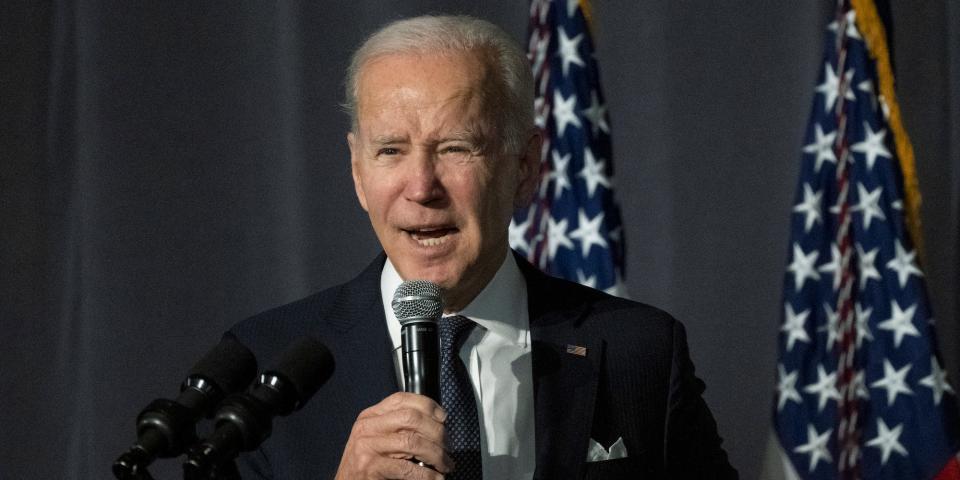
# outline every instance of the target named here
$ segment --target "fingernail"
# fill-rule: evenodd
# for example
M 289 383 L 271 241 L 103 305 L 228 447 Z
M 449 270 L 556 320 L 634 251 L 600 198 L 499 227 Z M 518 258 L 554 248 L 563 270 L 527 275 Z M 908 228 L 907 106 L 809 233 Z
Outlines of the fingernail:
M 441 408 L 437 408 L 434 413 L 435 418 L 439 421 L 444 423 L 448 416 L 447 412 L 445 410 Z

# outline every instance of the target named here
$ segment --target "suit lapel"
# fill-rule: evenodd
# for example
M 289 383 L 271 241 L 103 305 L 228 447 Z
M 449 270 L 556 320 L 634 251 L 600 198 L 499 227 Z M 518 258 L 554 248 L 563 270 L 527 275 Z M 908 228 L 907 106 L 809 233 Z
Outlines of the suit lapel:
M 586 334 L 576 326 L 587 310 L 585 303 L 576 298 L 559 298 L 555 289 L 550 288 L 555 280 L 537 271 L 521 258 L 518 262 L 526 279 L 529 301 L 530 328 L 533 345 L 532 357 L 534 382 L 536 449 L 536 466 L 535 478 L 578 478 L 583 470 L 591 431 L 600 368 L 603 355 L 604 344 L 602 340 Z
M 344 367 L 350 370 L 344 373 L 350 380 L 347 384 L 351 386 L 352 395 L 363 408 L 376 404 L 387 396 L 400 390 L 397 381 L 392 345 L 386 323 L 380 289 L 380 275 L 386 257 L 382 253 L 357 277 L 343 286 L 337 296 L 325 322 L 341 340 L 337 360 L 339 365 L 342 355 Z M 356 378 L 364 378 L 364 382 L 356 382 Z

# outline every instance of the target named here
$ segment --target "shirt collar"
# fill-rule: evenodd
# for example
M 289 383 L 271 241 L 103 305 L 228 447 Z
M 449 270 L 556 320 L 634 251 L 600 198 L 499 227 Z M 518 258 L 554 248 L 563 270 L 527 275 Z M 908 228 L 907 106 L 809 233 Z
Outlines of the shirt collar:
M 513 255 L 508 250 L 503 262 L 492 279 L 476 297 L 462 310 L 450 315 L 462 315 L 468 317 L 491 334 L 495 335 L 511 343 L 526 347 L 528 340 L 529 319 L 528 315 L 526 283 Z M 381 274 L 381 291 L 384 310 L 394 346 L 399 346 L 400 325 L 391 307 L 393 294 L 403 280 L 388 257 Z

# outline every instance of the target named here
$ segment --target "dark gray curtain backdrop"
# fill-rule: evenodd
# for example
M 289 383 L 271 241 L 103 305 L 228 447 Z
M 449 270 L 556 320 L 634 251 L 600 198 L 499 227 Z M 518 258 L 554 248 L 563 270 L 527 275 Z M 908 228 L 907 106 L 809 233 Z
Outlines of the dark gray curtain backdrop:
M 0 11 L 0 461 L 0 477 L 15 479 L 107 479 L 111 461 L 132 443 L 134 416 L 152 398 L 173 396 L 186 370 L 233 322 L 352 277 L 379 249 L 353 194 L 345 138 L 347 120 L 339 111 L 341 78 L 351 50 L 372 30 L 387 20 L 425 12 L 460 12 L 486 17 L 524 40 L 527 18 L 525 1 L 175 2 L 8 1 Z M 623 208 L 628 248 L 628 285 L 633 298 L 666 308 L 687 324 L 694 358 L 733 461 L 745 478 L 758 478 L 768 432 L 790 211 L 830 2 L 599 0 L 595 2 L 597 53 L 612 118 L 617 190 Z M 924 202 L 927 272 L 944 352 L 956 383 L 959 359 L 960 267 L 960 4 L 938 0 L 895 3 L 892 13 L 901 103 L 916 150 Z M 159 478 L 179 478 L 179 463 L 161 462 L 155 472 Z

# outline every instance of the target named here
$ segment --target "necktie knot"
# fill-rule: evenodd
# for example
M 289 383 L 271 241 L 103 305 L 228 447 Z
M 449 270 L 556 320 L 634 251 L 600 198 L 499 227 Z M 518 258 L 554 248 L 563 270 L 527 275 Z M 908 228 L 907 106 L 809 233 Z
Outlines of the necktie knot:
M 438 326 L 440 339 L 440 346 L 441 350 L 449 352 L 458 350 L 468 335 L 471 329 L 477 324 L 465 316 L 456 315 L 458 316 L 450 316 L 441 318 Z

